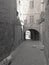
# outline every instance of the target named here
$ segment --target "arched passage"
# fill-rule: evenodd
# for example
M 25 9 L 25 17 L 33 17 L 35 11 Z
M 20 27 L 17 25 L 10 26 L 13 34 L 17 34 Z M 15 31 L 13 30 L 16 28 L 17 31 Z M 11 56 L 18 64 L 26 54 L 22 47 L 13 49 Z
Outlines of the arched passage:
M 40 34 L 37 30 L 33 29 L 28 29 L 29 32 L 30 30 L 30 39 L 35 41 L 40 40 Z M 24 39 L 27 39 L 25 38 L 26 34 L 25 34 L 27 30 L 24 32 Z

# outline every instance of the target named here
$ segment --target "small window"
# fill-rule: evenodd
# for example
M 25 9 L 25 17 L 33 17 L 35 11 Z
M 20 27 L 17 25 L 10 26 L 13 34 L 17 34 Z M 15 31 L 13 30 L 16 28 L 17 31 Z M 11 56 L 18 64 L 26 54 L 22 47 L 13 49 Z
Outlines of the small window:
M 48 0 L 47 5 L 49 5 L 49 0 Z
M 34 16 L 30 16 L 30 23 L 31 25 L 34 21 Z
M 34 8 L 34 1 L 30 1 L 30 8 Z

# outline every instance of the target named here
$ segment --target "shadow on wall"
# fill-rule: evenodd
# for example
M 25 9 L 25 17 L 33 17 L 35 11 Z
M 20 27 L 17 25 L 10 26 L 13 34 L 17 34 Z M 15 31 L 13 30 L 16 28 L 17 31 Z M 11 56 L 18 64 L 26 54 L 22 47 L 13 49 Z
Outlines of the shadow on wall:
M 33 29 L 28 29 L 31 33 L 30 32 L 31 40 L 35 41 L 39 41 L 40 39 L 40 34 L 37 30 Z M 27 30 L 24 32 L 24 40 L 26 40 L 26 37 L 25 39 L 26 34 L 25 34 Z

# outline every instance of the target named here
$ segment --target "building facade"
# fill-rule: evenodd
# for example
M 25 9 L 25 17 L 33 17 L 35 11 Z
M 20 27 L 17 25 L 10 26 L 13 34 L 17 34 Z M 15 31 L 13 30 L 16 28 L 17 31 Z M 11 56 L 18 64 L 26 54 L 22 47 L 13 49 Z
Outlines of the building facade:
M 33 25 L 38 23 L 38 20 L 40 17 L 41 12 L 44 12 L 45 10 L 45 4 L 44 0 L 28 0 L 29 2 L 29 6 L 26 19 L 27 19 L 27 24 L 30 24 L 31 27 L 31 23 Z
M 24 23 L 25 29 L 33 29 L 37 30 L 40 34 L 40 37 L 42 41 L 42 27 L 43 23 L 39 25 L 39 24 L 41 20 L 40 21 L 41 16 L 40 18 L 42 12 L 45 12 L 45 4 L 44 0 L 27 0 L 29 1 L 29 5 L 28 9 L 27 16 Z M 43 15 L 42 14 L 42 16 L 43 16 Z

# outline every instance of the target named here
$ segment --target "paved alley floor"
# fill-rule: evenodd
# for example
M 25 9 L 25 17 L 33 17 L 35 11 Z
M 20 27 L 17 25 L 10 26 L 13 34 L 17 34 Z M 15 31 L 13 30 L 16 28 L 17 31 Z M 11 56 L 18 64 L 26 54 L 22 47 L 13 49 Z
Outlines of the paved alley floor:
M 24 41 L 14 52 L 14 59 L 11 65 L 48 65 L 46 63 L 46 59 L 44 55 L 44 52 L 41 50 L 40 50 L 42 47 L 41 42 L 37 41 L 32 41 L 26 40 L 28 41 Z M 41 45 L 41 46 L 40 47 L 40 45 Z

